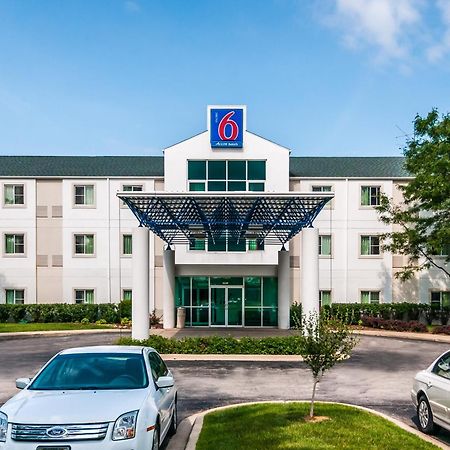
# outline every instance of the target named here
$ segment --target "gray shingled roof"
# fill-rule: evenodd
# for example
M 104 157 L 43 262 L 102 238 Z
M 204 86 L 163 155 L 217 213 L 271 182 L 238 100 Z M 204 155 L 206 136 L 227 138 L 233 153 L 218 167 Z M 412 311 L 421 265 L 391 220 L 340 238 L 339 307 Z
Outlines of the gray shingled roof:
M 94 157 L 78 156 L 0 156 L 0 177 L 93 177 L 97 176 L 102 177 L 110 176 L 137 177 L 164 176 L 163 156 L 98 156 Z M 400 178 L 410 176 L 403 167 L 404 157 L 290 157 L 290 176 L 299 177 L 341 177 Z
M 404 167 L 404 157 L 290 157 L 290 177 L 357 177 L 380 178 L 402 178 L 411 176 Z

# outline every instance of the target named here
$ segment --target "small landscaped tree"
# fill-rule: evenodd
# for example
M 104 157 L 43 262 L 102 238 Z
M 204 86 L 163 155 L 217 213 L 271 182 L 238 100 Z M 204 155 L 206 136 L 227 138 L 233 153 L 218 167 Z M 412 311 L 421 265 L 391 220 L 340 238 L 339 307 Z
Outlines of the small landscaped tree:
M 313 379 L 313 387 L 309 417 L 314 418 L 314 404 L 317 384 L 319 383 L 325 371 L 331 369 L 337 362 L 350 357 L 352 350 L 358 342 L 358 340 L 348 325 L 340 320 L 322 317 L 315 313 L 312 313 L 307 316 L 303 315 L 301 322 L 296 324 L 296 328 L 300 331 L 301 338 L 300 353 L 304 361 L 308 366 L 312 373 Z

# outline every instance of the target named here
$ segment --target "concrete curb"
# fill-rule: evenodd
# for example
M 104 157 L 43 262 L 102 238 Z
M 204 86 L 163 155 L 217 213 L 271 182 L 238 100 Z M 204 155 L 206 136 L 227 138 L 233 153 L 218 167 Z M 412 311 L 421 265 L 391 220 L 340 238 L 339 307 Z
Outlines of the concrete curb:
M 75 335 L 90 334 L 100 334 L 104 333 L 119 334 L 129 334 L 132 332 L 127 329 L 116 329 L 106 328 L 104 329 L 98 329 L 76 330 L 62 330 L 40 331 L 13 332 L 0 333 L 0 340 L 3 339 L 3 340 L 19 338 L 30 338 L 38 336 L 55 337 Z
M 402 332 L 391 331 L 377 330 L 354 330 L 354 334 L 366 336 L 377 337 L 390 338 L 410 340 L 427 341 L 429 342 L 446 343 L 450 344 L 450 336 L 428 333 Z
M 195 450 L 200 434 L 202 428 L 205 415 L 214 412 L 236 407 L 259 404 L 288 403 L 309 403 L 309 401 L 260 401 L 258 402 L 249 402 L 230 405 L 215 408 L 196 414 L 185 419 L 180 423 L 179 431 L 183 424 L 183 434 L 178 437 L 178 432 L 171 440 L 166 450 Z M 436 439 L 430 436 L 423 434 L 413 427 L 409 426 L 397 419 L 390 417 L 385 414 L 366 407 L 344 403 L 321 401 L 317 403 L 335 404 L 352 407 L 374 414 L 391 422 L 408 432 L 415 435 L 423 440 L 433 444 L 444 450 L 448 450 L 449 447 Z M 187 437 L 187 430 L 190 424 L 192 423 L 189 434 Z

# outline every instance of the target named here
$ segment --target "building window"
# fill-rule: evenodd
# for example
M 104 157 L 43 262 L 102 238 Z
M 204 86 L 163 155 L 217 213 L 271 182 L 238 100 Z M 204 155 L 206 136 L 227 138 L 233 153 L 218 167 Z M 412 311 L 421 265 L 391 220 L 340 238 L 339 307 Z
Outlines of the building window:
M 440 308 L 445 307 L 450 307 L 450 291 L 434 291 L 436 292 L 431 292 L 431 305 L 440 309 Z
M 205 250 L 206 246 L 206 243 L 204 238 L 195 238 L 190 242 L 189 246 L 189 250 Z
M 264 241 L 260 242 L 262 241 L 258 239 L 248 239 L 247 244 L 248 242 L 248 250 L 251 251 L 258 251 L 264 250 Z
M 6 304 L 24 304 L 24 301 L 25 293 L 24 289 L 7 289 L 5 290 L 6 298 Z
M 130 289 L 124 289 L 123 291 L 122 300 L 131 301 L 132 301 L 132 290 Z
M 319 238 L 319 255 L 322 256 L 330 256 L 332 255 L 331 242 L 331 235 L 320 235 Z
M 142 192 L 143 190 L 143 185 L 123 185 L 122 191 L 125 192 Z
M 364 235 L 366 236 L 361 236 L 360 255 L 363 256 L 367 256 L 380 255 L 380 240 L 379 236 Z
M 315 185 L 311 187 L 313 193 L 314 192 L 323 192 L 327 193 L 328 192 L 332 192 L 332 186 L 328 185 Z M 332 208 L 333 203 L 333 199 L 329 200 L 324 207 L 325 209 L 329 209 Z
M 93 206 L 95 202 L 94 197 L 94 185 L 75 185 L 75 205 L 80 206 Z
M 379 304 L 380 302 L 380 291 L 361 291 L 361 303 L 366 304 Z
M 331 305 L 331 290 L 320 290 L 319 293 L 319 301 L 320 307 L 325 306 Z
M 24 184 L 4 184 L 4 205 L 7 206 L 20 205 L 24 205 Z
M 93 304 L 94 302 L 94 289 L 78 289 L 76 290 L 75 291 L 75 303 L 80 304 Z
M 130 234 L 125 234 L 123 235 L 122 250 L 122 254 L 125 255 L 132 255 L 132 235 Z
M 361 206 L 376 206 L 380 204 L 380 186 L 361 186 Z
M 223 192 L 221 191 L 238 192 L 250 191 L 259 192 L 264 192 L 266 176 L 266 161 L 226 160 L 207 160 L 203 161 L 188 161 L 188 187 L 191 192 L 200 191 Z
M 5 254 L 16 255 L 25 255 L 25 238 L 24 234 L 5 234 Z
M 75 255 L 94 255 L 94 234 L 75 234 Z

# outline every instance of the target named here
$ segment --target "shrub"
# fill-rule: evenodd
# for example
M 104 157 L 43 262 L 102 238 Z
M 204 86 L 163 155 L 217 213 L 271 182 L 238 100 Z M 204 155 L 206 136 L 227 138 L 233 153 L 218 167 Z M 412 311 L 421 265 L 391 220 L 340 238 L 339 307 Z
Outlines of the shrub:
M 156 313 L 156 312 L 155 308 L 150 315 L 150 325 L 151 327 L 158 326 L 160 323 L 160 319 L 161 321 L 162 316 L 158 316 Z
M 266 354 L 273 355 L 277 354 L 292 355 L 296 355 L 300 353 L 301 338 L 298 336 L 256 338 L 245 337 L 240 339 L 230 337 L 213 336 L 207 337 L 189 337 L 181 339 L 167 338 L 156 335 L 152 335 L 146 340 L 142 341 L 134 340 L 130 338 L 123 338 L 119 340 L 119 344 L 124 345 L 143 345 L 151 347 L 163 354 Z
M 441 325 L 443 326 L 438 326 L 433 329 L 432 332 L 434 334 L 443 334 L 450 335 L 450 326 L 448 325 Z
M 416 321 L 406 321 L 386 319 L 375 317 L 363 316 L 361 320 L 363 326 L 381 329 L 396 331 L 426 332 L 428 331 L 426 326 L 420 322 Z
M 132 301 L 130 300 L 123 300 L 119 303 L 118 308 L 119 317 L 123 318 L 125 317 L 131 319 L 132 315 Z
M 98 325 L 103 325 L 109 323 L 104 319 L 100 319 L 95 322 Z
M 86 318 L 83 318 L 80 322 L 81 324 L 86 325 L 90 323 L 89 319 L 85 317 Z

